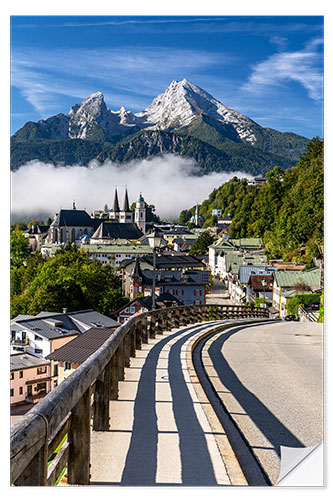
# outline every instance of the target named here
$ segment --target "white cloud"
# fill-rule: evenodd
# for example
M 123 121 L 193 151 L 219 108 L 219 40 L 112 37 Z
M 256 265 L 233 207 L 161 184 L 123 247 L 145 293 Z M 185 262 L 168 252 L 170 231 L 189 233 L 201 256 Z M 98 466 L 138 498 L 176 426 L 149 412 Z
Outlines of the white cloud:
M 282 84 L 288 81 L 295 81 L 304 87 L 307 91 L 310 98 L 314 100 L 319 100 L 322 96 L 323 77 L 321 64 L 322 60 L 322 55 L 318 50 L 318 46 L 322 44 L 322 39 L 316 39 L 309 42 L 303 50 L 292 52 L 280 52 L 271 56 L 265 61 L 258 64 L 253 67 L 253 72 L 248 81 L 242 88 L 244 91 L 256 94 L 261 93 L 265 87 L 271 88 Z
M 170 154 L 162 157 L 130 162 L 126 164 L 119 165 L 109 162 L 101 164 L 93 160 L 88 167 L 74 166 L 55 166 L 35 161 L 30 162 L 16 171 L 12 173 L 12 215 L 26 217 L 41 213 L 53 215 L 61 208 L 71 208 L 74 199 L 78 209 L 85 209 L 89 212 L 103 208 L 105 204 L 112 206 L 115 186 L 117 186 L 120 205 L 123 203 L 124 190 L 127 185 L 131 204 L 136 199 L 141 191 L 147 203 L 155 205 L 157 214 L 163 218 L 177 219 L 181 210 L 188 208 L 208 197 L 211 191 L 226 182 L 235 175 L 250 178 L 247 174 L 239 172 L 233 173 L 214 173 L 199 177 L 194 175 L 198 170 L 198 166 L 194 161 Z

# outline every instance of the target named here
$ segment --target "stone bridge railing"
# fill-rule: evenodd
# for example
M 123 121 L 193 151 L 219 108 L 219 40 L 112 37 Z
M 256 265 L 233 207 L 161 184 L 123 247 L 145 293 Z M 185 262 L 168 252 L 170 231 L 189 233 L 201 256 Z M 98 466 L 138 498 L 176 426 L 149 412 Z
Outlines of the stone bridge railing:
M 11 435 L 11 484 L 18 486 L 43 486 L 54 485 L 61 474 L 67 468 L 67 484 L 88 485 L 90 480 L 90 461 L 91 429 L 98 431 L 110 430 L 109 401 L 118 397 L 118 382 L 124 379 L 124 368 L 129 366 L 131 357 L 135 356 L 136 349 L 140 349 L 143 343 L 170 329 L 197 322 L 241 318 L 268 318 L 268 313 L 265 309 L 240 306 L 212 305 L 196 305 L 162 309 L 137 315 L 115 330 L 107 341 L 73 373 L 34 407 L 13 427 Z

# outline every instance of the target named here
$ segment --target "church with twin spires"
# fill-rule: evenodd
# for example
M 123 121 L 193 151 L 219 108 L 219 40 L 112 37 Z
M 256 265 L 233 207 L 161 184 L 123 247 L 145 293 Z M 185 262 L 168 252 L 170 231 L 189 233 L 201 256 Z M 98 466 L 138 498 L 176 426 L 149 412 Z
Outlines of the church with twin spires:
M 144 234 L 146 231 L 147 213 L 146 204 L 141 192 L 137 200 L 134 213 L 131 211 L 128 198 L 128 192 L 126 187 L 125 192 L 123 207 L 121 211 L 120 209 L 118 197 L 117 188 L 115 188 L 114 200 L 112 209 L 109 212 L 109 218 L 114 221 L 120 223 L 131 223 L 135 222 L 139 228 Z

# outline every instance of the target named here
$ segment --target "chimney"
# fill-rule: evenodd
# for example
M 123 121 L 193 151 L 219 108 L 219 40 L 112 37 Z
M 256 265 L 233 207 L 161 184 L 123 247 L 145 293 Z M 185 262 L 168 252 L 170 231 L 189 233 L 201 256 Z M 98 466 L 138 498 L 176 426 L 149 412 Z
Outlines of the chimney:
M 65 306 L 62 310 L 64 315 L 65 314 L 67 313 L 67 309 Z

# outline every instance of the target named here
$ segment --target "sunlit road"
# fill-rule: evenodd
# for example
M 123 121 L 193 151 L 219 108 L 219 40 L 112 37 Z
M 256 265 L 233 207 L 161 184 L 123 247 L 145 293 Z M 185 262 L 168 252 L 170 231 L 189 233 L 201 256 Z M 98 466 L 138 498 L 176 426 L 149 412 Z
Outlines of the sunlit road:
M 223 282 L 216 279 L 214 279 L 214 286 L 210 291 L 210 293 L 206 295 L 206 303 L 209 304 L 232 305 L 233 303 L 229 298 L 229 294 Z
M 322 325 L 315 323 L 293 323 L 277 322 L 255 326 L 233 327 L 221 334 L 216 334 L 204 347 L 202 355 L 208 367 L 208 371 L 228 412 L 245 437 L 273 485 L 279 476 L 280 464 L 280 446 L 297 447 L 312 446 L 321 442 L 323 438 L 322 424 L 323 414 L 323 366 Z

